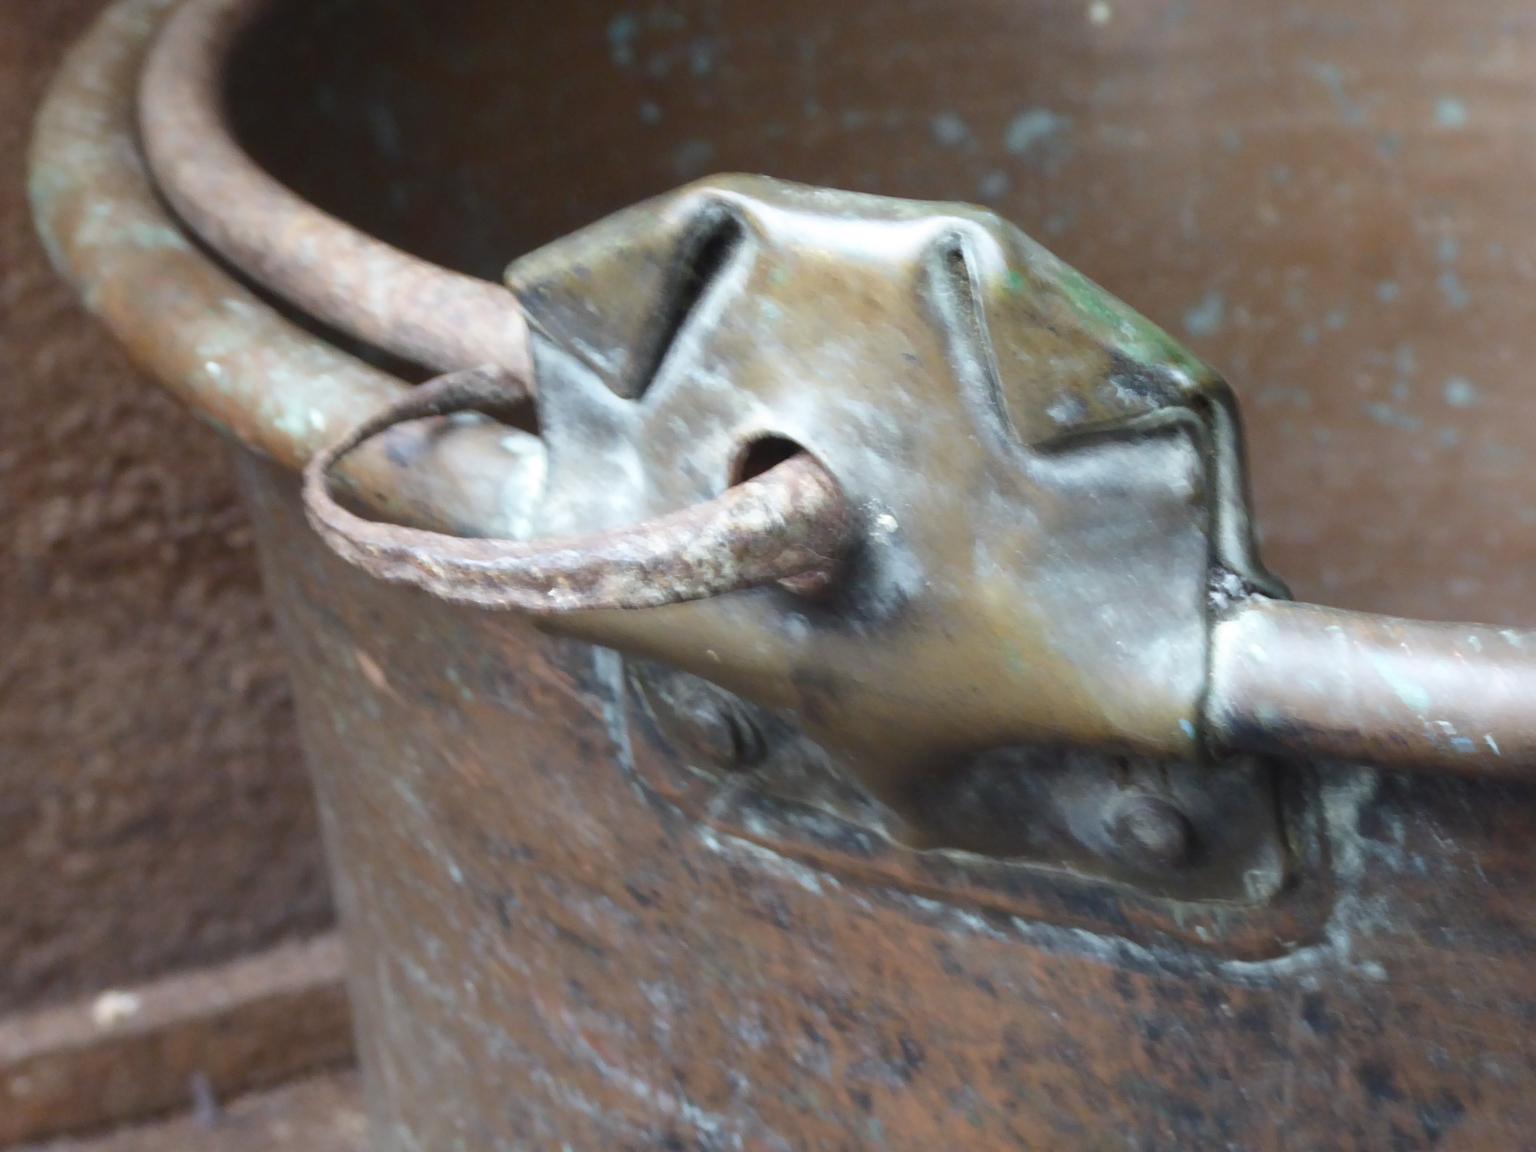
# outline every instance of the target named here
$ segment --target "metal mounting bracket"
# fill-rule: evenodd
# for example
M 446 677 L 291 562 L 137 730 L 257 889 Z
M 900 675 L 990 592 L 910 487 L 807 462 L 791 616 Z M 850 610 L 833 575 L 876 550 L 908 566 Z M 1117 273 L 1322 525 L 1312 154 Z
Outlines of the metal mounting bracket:
M 1187 901 L 1255 903 L 1286 888 L 1296 847 L 1273 772 L 1243 752 L 1332 751 L 1480 770 L 1522 764 L 1536 743 L 1527 637 L 1506 631 L 1378 620 L 1291 603 L 1254 554 L 1236 407 L 1224 382 L 1157 328 L 988 211 L 794 186 L 754 176 L 708 180 L 618 214 L 516 261 L 507 278 L 526 318 L 536 390 L 492 368 L 447 377 L 381 413 L 310 463 L 307 489 L 313 521 L 342 554 L 386 578 L 414 582 L 449 600 L 539 612 L 552 627 L 654 664 L 639 680 L 644 713 L 665 744 L 703 692 L 719 715 L 703 725 L 739 759 L 765 729 L 792 731 L 772 769 L 752 773 L 767 796 L 828 813 L 907 852 L 957 853 L 989 865 L 1045 867 Z M 532 402 L 537 409 L 540 491 L 512 494 L 527 513 L 524 539 L 479 541 L 375 524 L 341 509 L 329 495 L 328 471 L 352 446 L 404 419 Z M 1476 651 L 1490 676 L 1476 698 L 1461 689 L 1466 651 Z

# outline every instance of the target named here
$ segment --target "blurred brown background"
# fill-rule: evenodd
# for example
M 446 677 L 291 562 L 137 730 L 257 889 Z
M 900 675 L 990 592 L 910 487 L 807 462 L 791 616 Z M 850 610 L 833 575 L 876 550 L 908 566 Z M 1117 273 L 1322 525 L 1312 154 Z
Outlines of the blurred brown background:
M 319 845 L 278 649 L 262 603 L 251 542 L 218 439 L 132 369 L 48 264 L 34 233 L 24 192 L 26 156 L 34 109 L 65 48 L 104 5 L 103 0 L 0 0 L 0 434 L 0 796 L 0 1015 L 96 993 L 323 929 L 331 918 Z

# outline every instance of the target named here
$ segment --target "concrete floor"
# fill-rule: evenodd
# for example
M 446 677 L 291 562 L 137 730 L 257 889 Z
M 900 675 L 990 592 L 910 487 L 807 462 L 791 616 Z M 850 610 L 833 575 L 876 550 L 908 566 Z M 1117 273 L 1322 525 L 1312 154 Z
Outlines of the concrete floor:
M 22 1147 L 16 1152 L 363 1152 L 365 1145 L 364 1123 L 355 1073 L 345 1072 L 321 1076 L 231 1102 L 224 1108 L 205 1107 L 200 1115 L 186 1115 L 155 1124 L 91 1138 Z

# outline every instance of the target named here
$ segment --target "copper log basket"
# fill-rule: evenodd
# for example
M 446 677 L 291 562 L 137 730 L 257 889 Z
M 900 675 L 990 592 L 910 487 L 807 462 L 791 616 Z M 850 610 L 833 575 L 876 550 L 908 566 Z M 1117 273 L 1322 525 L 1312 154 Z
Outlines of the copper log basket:
M 370 71 L 369 51 L 399 51 L 415 8 L 384 8 L 378 38 L 358 47 L 326 31 L 359 14 L 259 0 L 119 0 L 67 63 L 40 120 L 33 166 L 35 212 L 59 266 L 140 363 L 234 441 L 295 671 L 347 930 L 378 1141 L 389 1147 L 793 1147 L 887 1117 L 876 1147 L 997 1147 L 1006 1134 L 1099 1130 L 1074 1101 L 1039 1101 L 955 1138 L 937 1105 L 968 1081 L 935 1008 L 904 1011 L 885 1034 L 879 995 L 839 1026 L 849 1052 L 895 1044 L 888 1084 L 854 1091 L 856 1059 L 832 1058 L 854 1102 L 791 1103 L 820 1080 L 791 1035 L 831 987 L 814 941 L 761 938 L 761 884 L 797 890 L 805 935 L 825 885 L 839 892 L 838 945 L 851 947 L 866 898 L 883 933 L 965 937 L 971 964 L 1090 950 L 1142 975 L 1273 991 L 1303 967 L 1350 987 L 1368 968 L 1340 926 L 1358 911 L 1339 806 L 1366 802 L 1378 767 L 1519 784 L 1536 773 L 1536 630 L 1423 621 L 1296 603 L 1256 558 L 1237 405 L 1224 382 L 1167 336 L 988 210 L 738 177 L 698 180 L 544 244 L 512 265 L 506 287 L 407 253 L 315 206 L 250 157 L 247 136 L 280 164 L 285 108 L 262 68 Z M 686 18 L 615 13 L 598 22 L 614 69 L 644 72 L 635 38 L 672 35 Z M 1015 115 L 1000 138 L 1050 171 L 1061 117 Z M 697 78 L 752 21 L 652 58 Z M 472 34 L 401 81 L 406 90 L 476 69 Z M 978 994 L 916 961 L 903 976 L 969 1012 Z M 949 112 L 928 117 L 935 147 L 967 156 L 975 130 Z M 750 993 L 773 1038 L 754 1042 L 725 1005 Z M 1207 1088 L 1200 1109 L 1256 1131 L 1269 1125 Z M 663 1056 L 671 1019 L 694 1031 L 686 1073 Z M 849 969 L 863 981 L 894 956 L 876 940 Z M 400 105 L 376 125 L 380 153 L 398 152 Z M 719 923 L 682 928 L 680 897 L 713 908 Z M 700 964 L 715 974 L 699 994 L 671 983 Z M 998 1017 L 1005 1031 L 1039 1015 L 1017 1004 Z M 946 1067 L 918 1084 L 924 1050 Z M 755 955 L 788 967 L 766 984 Z M 967 1037 L 1004 1035 L 977 1018 Z M 482 90 L 463 110 L 497 107 Z

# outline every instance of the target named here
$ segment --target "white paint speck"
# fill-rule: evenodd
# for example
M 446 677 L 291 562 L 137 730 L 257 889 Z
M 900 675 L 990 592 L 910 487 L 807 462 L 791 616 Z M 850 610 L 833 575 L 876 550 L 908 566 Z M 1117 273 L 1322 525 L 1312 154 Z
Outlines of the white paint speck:
M 1446 404 L 1454 408 L 1464 409 L 1476 406 L 1479 399 L 1478 389 L 1472 382 L 1463 377 L 1455 377 L 1446 381 L 1441 392 Z
M 1021 112 L 1010 122 L 1005 132 L 1004 143 L 1008 153 L 1017 156 L 1023 156 L 1062 134 L 1071 124 L 1067 119 L 1047 109 L 1036 108 Z
M 96 1026 L 103 1029 L 111 1028 L 137 1016 L 143 1007 L 139 997 L 132 993 L 115 990 L 108 990 L 97 997 L 91 1008 L 91 1017 Z
M 993 201 L 1003 198 L 1011 188 L 1011 181 L 1007 173 L 997 170 L 992 170 L 985 174 L 978 183 L 978 192 L 983 200 Z
M 963 119 L 952 113 L 943 113 L 934 117 L 931 122 L 931 130 L 936 141 L 946 147 L 956 147 L 965 142 L 970 136 L 969 129 Z
M 1088 6 L 1088 21 L 1095 26 L 1101 27 L 1111 23 L 1114 14 L 1112 6 L 1104 0 L 1096 0 Z
M 1186 311 L 1183 318 L 1184 327 L 1192 337 L 1211 337 L 1222 329 L 1225 320 L 1226 302 L 1223 294 L 1218 290 L 1212 289 L 1198 302 Z
M 1449 130 L 1459 130 L 1465 127 L 1470 116 L 1465 104 L 1461 100 L 1450 97 L 1442 97 L 1436 101 L 1434 113 L 1435 122 L 1438 127 Z

